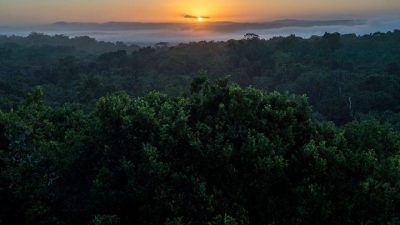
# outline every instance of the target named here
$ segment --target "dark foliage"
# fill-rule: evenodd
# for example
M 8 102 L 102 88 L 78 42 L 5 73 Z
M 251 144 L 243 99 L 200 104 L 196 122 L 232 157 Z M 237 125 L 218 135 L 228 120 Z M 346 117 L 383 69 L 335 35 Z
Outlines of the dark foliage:
M 155 92 L 134 99 L 123 93 L 101 98 L 93 112 L 85 114 L 77 106 L 68 104 L 58 107 L 50 107 L 43 102 L 41 89 L 37 89 L 14 111 L 0 114 L 0 137 L 1 198 L 0 224 L 7 224 L 199 224 L 262 225 L 267 224 L 398 224 L 400 201 L 400 135 L 375 121 L 353 122 L 340 129 L 331 123 L 313 123 L 310 117 L 311 111 L 305 97 L 276 93 L 268 94 L 252 88 L 243 89 L 225 79 L 212 82 L 200 78 L 192 84 L 192 94 L 186 97 L 171 97 Z
M 400 224 L 400 218 L 400 90 L 400 31 L 362 36 L 333 34 L 305 39 L 293 36 L 263 40 L 254 36 L 239 41 L 190 43 L 169 47 L 146 48 L 101 42 L 86 37 L 74 38 L 33 34 L 28 37 L 0 37 L 0 224 L 114 225 L 146 224 L 151 225 L 275 225 Z M 228 73 L 231 78 L 223 78 Z

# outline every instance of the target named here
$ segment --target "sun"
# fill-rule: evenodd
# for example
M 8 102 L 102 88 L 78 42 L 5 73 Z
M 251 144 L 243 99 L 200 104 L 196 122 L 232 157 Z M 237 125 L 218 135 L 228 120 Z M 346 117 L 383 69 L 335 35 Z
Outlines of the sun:
M 197 21 L 199 22 L 203 22 L 203 17 L 199 17 L 201 16 L 197 17 Z

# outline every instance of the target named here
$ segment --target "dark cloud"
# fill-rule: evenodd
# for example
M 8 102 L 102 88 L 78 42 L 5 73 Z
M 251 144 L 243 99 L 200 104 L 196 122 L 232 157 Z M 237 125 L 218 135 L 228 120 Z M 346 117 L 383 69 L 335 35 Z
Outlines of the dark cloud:
M 210 19 L 210 17 L 206 16 L 195 16 L 187 14 L 183 15 L 184 18 L 194 19 L 198 19 L 196 18 L 200 17 L 204 19 Z

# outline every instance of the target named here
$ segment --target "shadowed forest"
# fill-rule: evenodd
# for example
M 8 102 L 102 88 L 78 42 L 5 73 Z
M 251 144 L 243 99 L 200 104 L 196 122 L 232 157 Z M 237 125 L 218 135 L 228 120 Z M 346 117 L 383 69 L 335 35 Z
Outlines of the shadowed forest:
M 50 36 L 34 33 L 26 37 L 0 35 L 0 224 L 119 225 L 141 224 L 154 225 L 275 225 L 400 224 L 400 30 L 390 32 L 359 36 L 331 33 L 306 39 L 294 36 L 262 40 L 255 34 L 247 34 L 243 39 L 220 42 L 198 42 L 171 46 L 167 43 L 160 43 L 152 47 L 141 47 L 121 43 L 99 42 L 88 37 Z
M 136 46 L 117 43 L 98 42 L 88 37 L 69 38 L 61 35 L 51 37 L 39 34 L 33 34 L 26 38 L 0 36 L 0 100 L 2 109 L 9 109 L 18 104 L 33 87 L 39 86 L 43 88 L 46 102 L 52 105 L 58 105 L 68 102 L 81 103 L 85 109 L 91 110 L 99 97 L 122 90 L 134 96 L 139 96 L 155 89 L 174 96 L 187 93 L 192 79 L 200 74 L 206 74 L 212 80 L 230 76 L 231 80 L 243 87 L 251 86 L 268 92 L 273 91 L 287 92 L 307 96 L 317 119 L 329 120 L 342 125 L 360 116 L 371 115 L 396 126 L 400 102 L 399 94 L 400 90 L 400 31 L 386 33 L 379 33 L 363 36 L 332 34 L 304 39 L 295 36 L 274 38 L 270 40 L 261 40 L 251 36 L 244 40 L 221 42 L 200 42 L 168 47 L 168 43 L 160 43 L 154 47 L 140 48 Z

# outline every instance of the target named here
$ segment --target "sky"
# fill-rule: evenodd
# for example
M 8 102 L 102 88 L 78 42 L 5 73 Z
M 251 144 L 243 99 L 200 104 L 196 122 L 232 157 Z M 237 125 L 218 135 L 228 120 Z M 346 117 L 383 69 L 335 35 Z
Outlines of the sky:
M 181 22 L 193 20 L 197 17 L 202 16 L 209 21 L 266 21 L 280 19 L 308 19 L 339 18 L 374 16 L 400 12 L 400 0 L 0 0 L 0 25 L 21 25 L 44 24 L 59 21 L 92 22 L 127 21 L 152 22 Z

